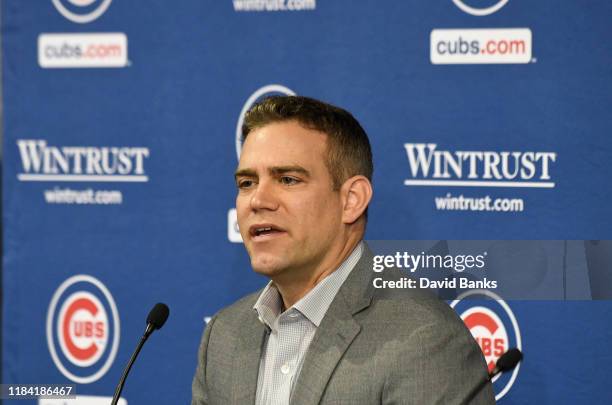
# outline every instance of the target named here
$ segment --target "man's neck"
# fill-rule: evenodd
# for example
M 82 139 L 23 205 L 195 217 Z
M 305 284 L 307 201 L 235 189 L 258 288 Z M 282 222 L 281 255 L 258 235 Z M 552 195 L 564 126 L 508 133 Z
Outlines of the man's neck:
M 286 279 L 282 278 L 273 278 L 273 281 L 281 296 L 283 303 L 283 311 L 291 307 L 303 297 L 324 279 L 336 270 L 349 256 L 361 240 L 361 237 L 352 237 L 341 247 L 337 251 L 330 255 L 327 261 L 323 261 L 315 268 L 305 269 L 289 272 Z

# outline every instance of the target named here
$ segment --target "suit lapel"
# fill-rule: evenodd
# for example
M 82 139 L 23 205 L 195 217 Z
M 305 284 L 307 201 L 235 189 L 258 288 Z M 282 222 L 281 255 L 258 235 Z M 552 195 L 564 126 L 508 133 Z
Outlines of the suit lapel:
M 318 328 L 314 338 L 309 347 L 291 398 L 291 404 L 318 404 L 334 371 L 342 357 L 361 329 L 360 325 L 354 320 L 353 315 L 370 305 L 373 292 L 371 286 L 371 260 L 372 254 L 366 244 L 361 258 L 339 291 Z
M 231 387 L 232 393 L 232 404 L 240 405 L 247 404 L 254 404 L 255 402 L 260 361 L 263 343 L 265 335 L 265 327 L 257 318 L 254 312 L 248 311 L 245 315 L 242 324 L 242 329 L 237 347 L 230 349 L 235 351 L 234 361 L 233 365 L 234 375 L 233 383 Z
M 291 403 L 300 404 L 318 404 L 320 399 L 335 368 L 345 352 L 360 331 L 360 326 L 351 318 L 331 318 L 326 315 L 309 347 L 291 399 Z

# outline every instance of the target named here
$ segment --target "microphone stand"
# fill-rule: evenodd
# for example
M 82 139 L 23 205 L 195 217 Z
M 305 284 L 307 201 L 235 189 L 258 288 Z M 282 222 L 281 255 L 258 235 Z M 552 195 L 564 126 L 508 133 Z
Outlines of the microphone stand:
M 151 334 L 154 330 L 154 327 L 152 323 L 148 323 L 146 327 L 145 331 L 139 342 L 128 363 L 123 372 L 119 382 L 117 386 L 112 400 L 111 405 L 116 405 L 119 399 L 126 380 L 131 368 L 143 346 L 146 341 Z

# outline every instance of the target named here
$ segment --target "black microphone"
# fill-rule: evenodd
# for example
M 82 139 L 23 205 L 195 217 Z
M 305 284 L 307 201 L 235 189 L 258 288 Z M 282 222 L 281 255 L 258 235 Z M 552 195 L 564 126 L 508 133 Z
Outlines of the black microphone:
M 140 341 L 123 372 L 120 380 L 117 386 L 112 400 L 111 405 L 116 405 L 119 399 L 128 374 L 140 351 L 146 341 L 153 331 L 161 328 L 166 321 L 169 315 L 169 310 L 168 306 L 162 303 L 157 303 L 148 314 L 146 321 L 147 323 L 145 331 Z
M 510 371 L 522 360 L 523 356 L 520 350 L 516 348 L 511 348 L 499 358 L 494 369 L 489 374 L 489 379 L 492 379 L 496 375 L 502 372 Z
M 523 358 L 521 351 L 517 348 L 511 348 L 506 352 L 497 360 L 496 365 L 486 378 L 482 380 L 472 389 L 461 403 L 462 404 L 468 404 L 484 387 L 490 381 L 498 374 L 514 369 Z
M 147 324 L 145 331 L 145 336 L 148 337 L 153 331 L 161 328 L 165 323 L 169 315 L 169 309 L 167 305 L 162 303 L 157 303 L 152 309 L 149 313 L 146 320 Z

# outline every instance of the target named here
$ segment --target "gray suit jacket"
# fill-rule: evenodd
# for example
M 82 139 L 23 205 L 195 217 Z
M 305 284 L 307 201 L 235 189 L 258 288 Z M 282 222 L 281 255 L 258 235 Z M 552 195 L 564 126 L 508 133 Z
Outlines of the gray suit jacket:
M 321 404 L 347 405 L 398 404 L 460 404 L 473 386 L 486 376 L 486 366 L 480 349 L 458 316 L 447 304 L 428 294 L 413 290 L 391 292 L 373 288 L 372 279 L 376 275 L 372 270 L 372 253 L 367 249 L 339 291 L 318 329 L 305 357 L 302 369 L 295 384 L 291 399 L 292 405 Z M 260 292 L 244 298 L 215 315 L 206 328 L 200 346 L 198 364 L 192 387 L 192 405 L 255 404 L 260 356 L 266 330 L 252 308 Z M 489 383 L 470 404 L 495 404 L 492 388 Z M 393 277 L 401 276 L 398 271 Z

